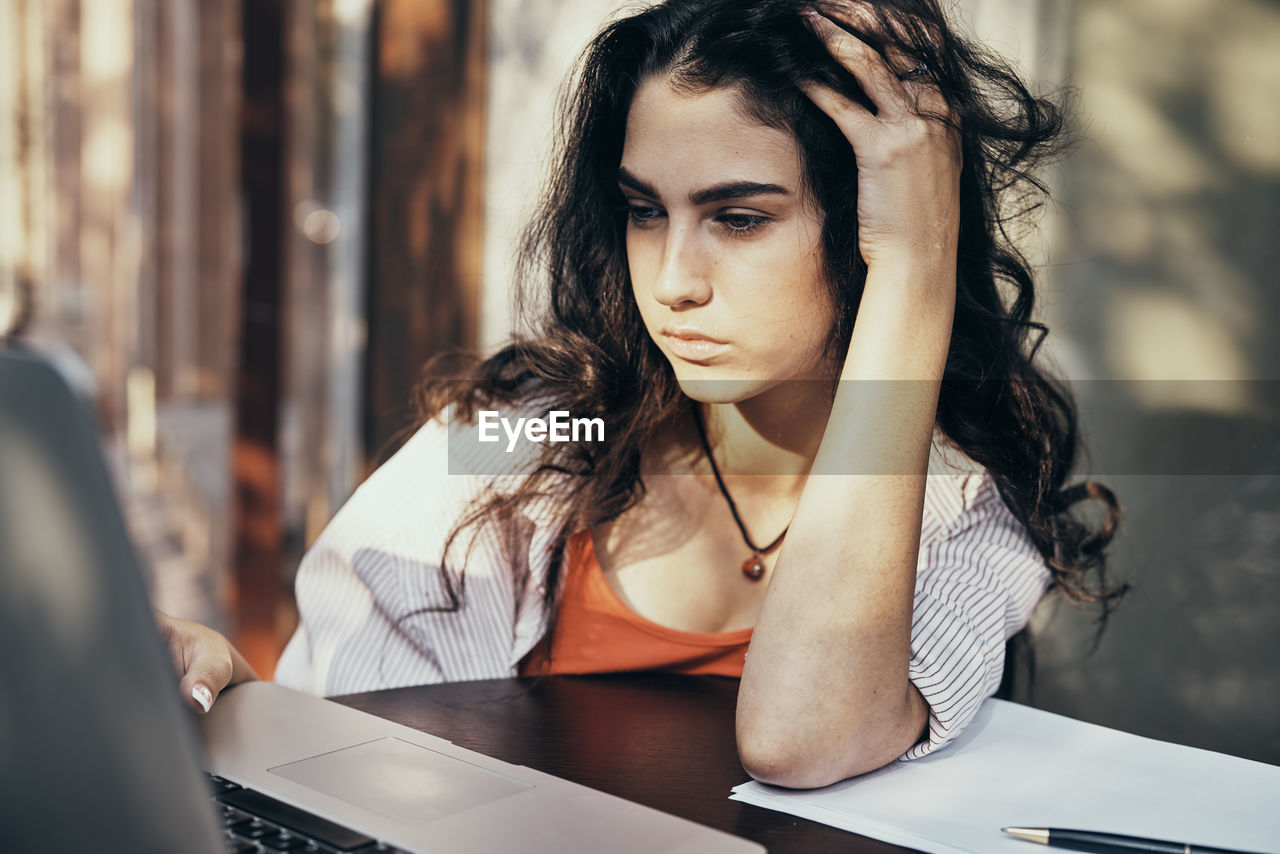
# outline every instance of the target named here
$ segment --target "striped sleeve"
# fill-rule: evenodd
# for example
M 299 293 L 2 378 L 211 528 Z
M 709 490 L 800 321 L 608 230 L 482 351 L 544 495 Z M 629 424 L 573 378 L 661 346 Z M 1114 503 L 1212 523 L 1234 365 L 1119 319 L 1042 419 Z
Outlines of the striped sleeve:
M 973 718 L 980 704 L 998 689 L 1003 674 L 1005 641 L 1024 626 L 1051 579 L 1047 566 L 1023 526 L 1006 507 L 990 475 L 984 472 L 961 475 L 931 475 L 926 493 L 926 532 L 931 520 L 937 534 L 921 544 L 913 616 L 909 677 L 929 705 L 928 735 L 899 758 L 906 760 L 922 757 L 953 739 Z
M 513 628 L 517 623 L 517 593 L 506 555 L 500 553 L 498 537 L 464 536 L 449 554 L 467 557 L 464 588 L 451 572 L 452 588 L 440 566 L 444 545 L 454 527 L 483 488 L 482 477 L 449 472 L 448 449 L 449 429 L 434 421 L 422 427 L 398 453 L 371 476 L 343 506 L 304 557 L 294 582 L 300 624 L 278 662 L 275 678 L 279 683 L 316 695 L 335 695 L 403 686 L 506 676 L 512 672 Z M 451 590 L 463 593 L 456 605 Z

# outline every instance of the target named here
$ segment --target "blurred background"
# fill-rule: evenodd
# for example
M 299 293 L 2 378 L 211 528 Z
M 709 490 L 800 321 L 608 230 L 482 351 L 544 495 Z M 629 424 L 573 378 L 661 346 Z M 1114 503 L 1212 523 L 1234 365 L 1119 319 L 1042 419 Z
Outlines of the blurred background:
M 225 630 L 266 676 L 295 625 L 290 583 L 302 552 L 366 474 L 393 451 L 414 419 L 410 393 L 422 362 L 451 346 L 492 349 L 510 334 L 513 251 L 519 228 L 537 197 L 550 143 L 555 92 L 573 58 L 607 16 L 635 4 L 590 0 L 0 0 L 0 330 L 30 306 L 26 337 L 73 347 L 98 377 L 100 412 L 135 534 L 146 550 L 155 605 Z M 1056 198 L 1022 246 L 1041 267 L 1040 318 L 1052 329 L 1041 353 L 1076 393 L 1089 452 L 1080 472 L 1112 486 L 1126 511 L 1111 566 L 1135 587 L 1100 637 L 1089 615 L 1050 596 L 1032 619 L 1038 669 L 1017 694 L 1037 706 L 1151 736 L 1280 764 L 1280 257 L 1280 5 L 1272 0 L 963 0 L 951 6 L 957 23 L 1009 56 L 1041 92 L 1072 86 L 1081 143 L 1048 177 Z

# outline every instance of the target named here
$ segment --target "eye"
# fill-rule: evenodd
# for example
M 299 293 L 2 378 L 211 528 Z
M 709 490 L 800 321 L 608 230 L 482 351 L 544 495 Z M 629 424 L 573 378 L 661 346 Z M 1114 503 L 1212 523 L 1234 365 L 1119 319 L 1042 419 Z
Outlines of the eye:
M 635 226 L 642 228 L 651 224 L 657 219 L 663 216 L 664 212 L 660 209 L 655 207 L 638 203 L 628 203 L 622 206 L 622 210 L 627 216 L 630 223 Z
M 717 215 L 717 221 L 724 225 L 729 232 L 735 235 L 742 235 L 753 231 L 770 221 L 770 218 L 762 215 L 736 212 L 725 212 Z

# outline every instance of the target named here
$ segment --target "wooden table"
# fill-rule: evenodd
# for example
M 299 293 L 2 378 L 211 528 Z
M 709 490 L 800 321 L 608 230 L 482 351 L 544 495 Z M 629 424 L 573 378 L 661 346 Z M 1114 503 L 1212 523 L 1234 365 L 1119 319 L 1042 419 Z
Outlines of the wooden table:
M 414 687 L 338 697 L 339 702 L 446 739 L 458 745 L 515 764 L 524 765 L 759 842 L 771 852 L 849 852 L 875 854 L 911 851 L 796 817 L 727 799 L 731 788 L 749 779 L 738 761 L 733 726 L 738 680 L 645 673 L 582 677 L 523 678 Z

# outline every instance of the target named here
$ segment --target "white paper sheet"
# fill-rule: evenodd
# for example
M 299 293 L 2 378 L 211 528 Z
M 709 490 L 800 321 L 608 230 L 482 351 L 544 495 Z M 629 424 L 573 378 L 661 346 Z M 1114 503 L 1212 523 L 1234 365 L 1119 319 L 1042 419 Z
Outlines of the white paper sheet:
M 955 742 L 921 759 L 894 763 L 875 772 L 818 790 L 790 790 L 749 782 L 736 787 L 729 797 L 934 854 L 1030 854 L 1050 850 L 1002 835 L 1002 826 L 1086 829 L 1243 850 L 1280 854 L 1280 767 L 1140 737 L 1004 701 L 990 699 Z

